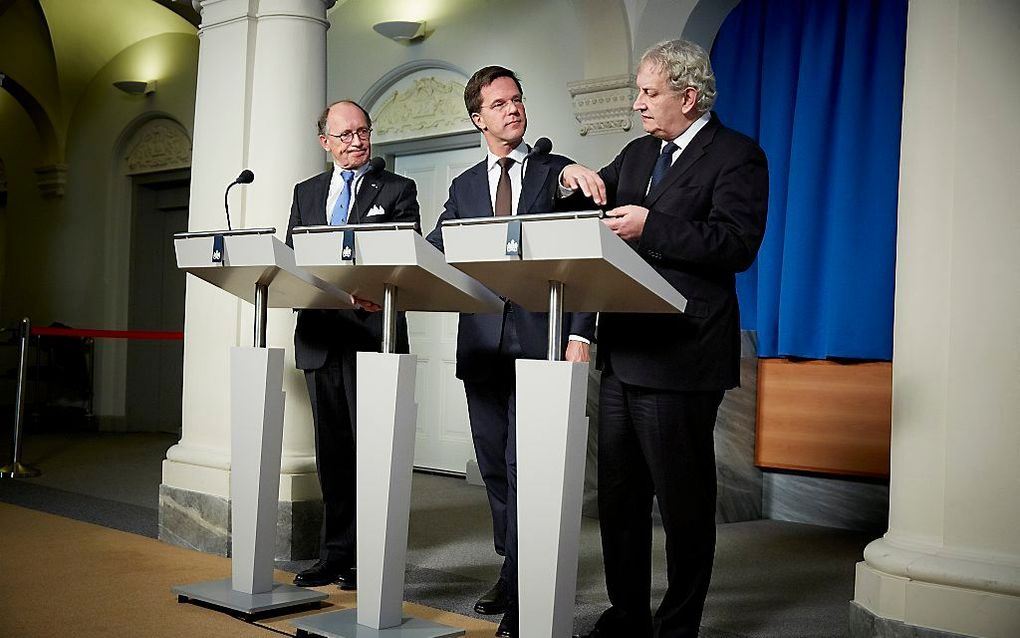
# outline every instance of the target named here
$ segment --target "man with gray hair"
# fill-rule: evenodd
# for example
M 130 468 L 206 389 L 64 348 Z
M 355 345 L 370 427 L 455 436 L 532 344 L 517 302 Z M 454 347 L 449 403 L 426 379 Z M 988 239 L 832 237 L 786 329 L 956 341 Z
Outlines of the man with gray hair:
M 685 314 L 612 313 L 600 315 L 598 360 L 603 370 L 600 395 L 598 470 L 598 501 L 607 588 L 611 604 L 590 634 L 592 638 L 621 637 L 696 638 L 714 562 L 716 481 L 713 429 L 724 391 L 739 384 L 740 333 L 734 275 L 752 265 L 764 235 L 768 195 L 768 175 L 765 155 L 754 141 L 723 126 L 711 110 L 717 89 L 707 53 L 696 44 L 676 39 L 653 46 L 641 57 L 636 80 L 638 95 L 633 105 L 647 134 L 627 144 L 612 163 L 597 172 L 575 163 L 561 172 L 561 188 L 581 191 L 606 210 L 606 225 L 627 242 L 689 301 Z M 657 500 L 665 534 L 667 590 L 653 618 L 650 608 L 651 549 L 653 496 Z

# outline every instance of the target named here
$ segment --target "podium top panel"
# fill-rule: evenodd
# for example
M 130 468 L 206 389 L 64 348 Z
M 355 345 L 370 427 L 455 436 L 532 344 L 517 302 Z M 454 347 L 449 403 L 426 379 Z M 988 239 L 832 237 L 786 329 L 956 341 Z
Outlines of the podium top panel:
M 337 225 L 298 226 L 292 230 L 292 234 L 321 233 L 326 233 L 338 231 L 351 231 L 366 232 L 382 230 L 417 230 L 419 225 L 415 222 L 389 222 L 387 223 L 349 224 Z
M 273 235 L 274 229 L 246 229 L 234 231 L 208 231 L 176 234 L 173 239 L 179 268 L 240 298 L 254 304 L 256 282 L 268 285 L 268 306 L 272 308 L 353 308 L 351 296 L 343 290 L 313 275 L 296 265 L 293 250 Z M 218 238 L 222 237 L 221 247 Z
M 524 221 L 531 222 L 538 221 L 582 219 L 595 218 L 600 219 L 604 217 L 604 213 L 598 209 L 589 211 L 578 211 L 530 214 L 510 217 L 498 217 L 492 216 L 449 219 L 442 222 L 443 227 L 452 226 L 498 224 L 505 225 L 513 221 Z
M 483 283 L 494 291 L 533 311 L 548 310 L 550 280 L 564 283 L 563 306 L 565 311 L 675 313 L 685 311 L 687 300 L 628 245 L 600 221 L 598 211 L 581 213 L 485 218 L 485 222 L 444 224 L 443 231 L 447 261 Z
M 502 312 L 503 302 L 493 292 L 461 271 L 447 264 L 442 253 L 428 242 L 411 226 L 399 229 L 384 225 L 361 225 L 295 228 L 292 234 L 297 264 L 312 274 L 359 297 L 382 305 L 386 283 L 397 287 L 396 310 L 429 311 Z
M 273 227 L 266 227 L 262 228 L 238 229 L 205 230 L 207 231 L 191 231 L 173 234 L 174 239 L 182 239 L 206 237 L 213 237 L 218 235 L 226 237 L 250 235 L 268 235 L 275 234 L 277 228 Z

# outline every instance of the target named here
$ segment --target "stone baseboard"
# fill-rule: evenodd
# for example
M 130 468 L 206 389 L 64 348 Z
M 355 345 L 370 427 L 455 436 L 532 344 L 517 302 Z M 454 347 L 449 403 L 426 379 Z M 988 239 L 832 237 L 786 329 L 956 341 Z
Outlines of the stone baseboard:
M 856 602 L 850 601 L 849 638 L 967 638 L 965 635 L 910 625 L 900 621 L 877 616 Z
M 161 483 L 159 494 L 159 511 L 158 538 L 163 542 L 221 556 L 231 556 L 230 518 L 230 503 L 227 498 L 173 487 Z M 279 502 L 275 559 L 287 561 L 317 558 L 322 515 L 322 500 L 308 501 L 283 501 Z

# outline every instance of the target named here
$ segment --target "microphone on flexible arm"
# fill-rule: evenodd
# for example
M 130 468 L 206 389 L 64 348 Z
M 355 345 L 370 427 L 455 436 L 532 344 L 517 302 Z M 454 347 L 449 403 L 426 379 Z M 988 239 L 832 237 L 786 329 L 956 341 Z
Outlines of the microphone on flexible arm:
M 228 225 L 228 230 L 232 230 L 229 215 L 229 208 L 228 195 L 230 190 L 234 185 L 241 184 L 251 184 L 254 180 L 254 173 L 248 169 L 244 169 L 238 176 L 227 188 L 225 192 L 224 199 L 225 212 Z
M 535 141 L 534 145 L 522 161 L 522 179 L 525 174 L 526 164 L 531 158 L 549 154 L 552 149 L 552 142 L 546 137 L 542 137 Z

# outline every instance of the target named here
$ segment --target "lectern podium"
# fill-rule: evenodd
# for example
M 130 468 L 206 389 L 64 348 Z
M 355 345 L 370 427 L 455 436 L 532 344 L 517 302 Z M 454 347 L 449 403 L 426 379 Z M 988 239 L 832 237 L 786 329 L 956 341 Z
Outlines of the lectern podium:
M 443 638 L 463 635 L 465 631 L 401 615 L 402 609 L 416 415 L 415 392 L 416 355 L 394 353 L 397 310 L 485 312 L 501 312 L 504 303 L 481 284 L 447 264 L 442 254 L 416 232 L 414 223 L 297 227 L 292 233 L 297 263 L 312 274 L 359 297 L 383 306 L 383 345 L 381 353 L 357 353 L 357 539 L 358 609 L 308 616 L 291 621 L 299 636 L 311 634 L 333 638 Z
M 587 430 L 585 413 L 588 364 L 560 361 L 562 312 L 684 312 L 687 300 L 633 250 L 600 221 L 598 211 L 587 212 L 476 218 L 444 221 L 443 230 L 446 260 L 498 293 L 533 311 L 549 311 L 549 361 L 517 360 L 517 389 L 518 561 L 520 636 L 526 638 L 568 638 L 572 633 Z
M 230 348 L 231 469 L 230 473 L 232 578 L 172 587 L 180 602 L 195 600 L 249 615 L 306 605 L 328 598 L 326 593 L 273 582 L 273 575 L 283 427 L 283 349 L 266 347 L 267 308 L 352 308 L 351 295 L 297 267 L 292 249 L 273 236 L 274 228 L 175 234 L 174 238 L 178 267 L 228 292 L 255 305 L 254 346 Z

